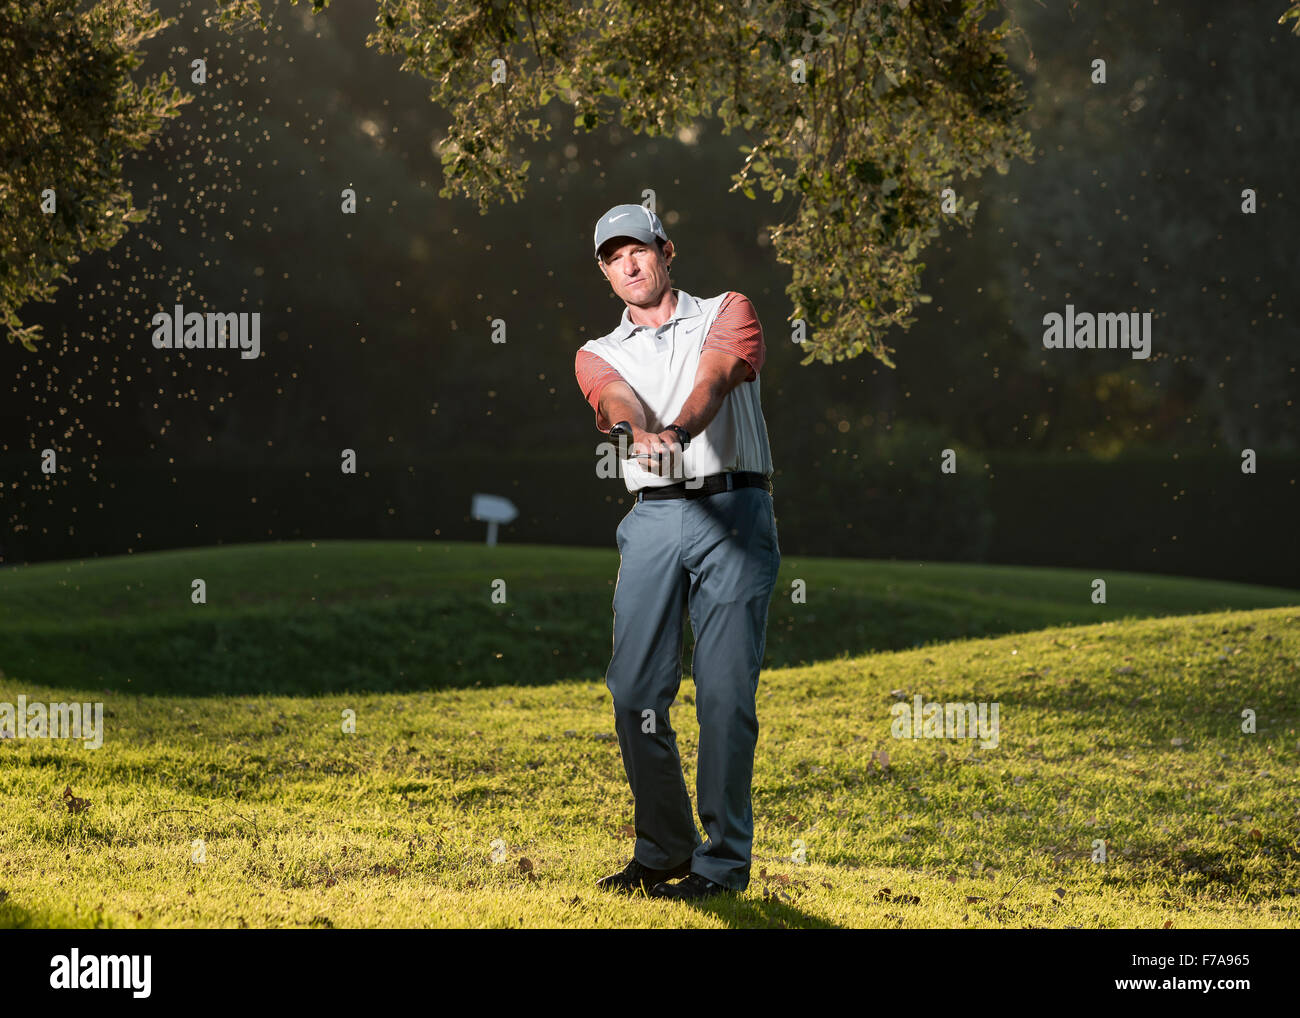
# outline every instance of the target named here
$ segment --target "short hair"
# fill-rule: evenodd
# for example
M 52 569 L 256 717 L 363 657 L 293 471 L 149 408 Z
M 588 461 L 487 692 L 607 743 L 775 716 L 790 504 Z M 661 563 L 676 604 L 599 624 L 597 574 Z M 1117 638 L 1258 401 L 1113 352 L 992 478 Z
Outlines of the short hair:
M 660 255 L 663 256 L 665 248 L 665 239 L 656 236 L 655 241 Z M 604 262 L 603 254 L 598 251 L 598 258 L 603 264 Z M 671 263 L 667 263 L 667 270 L 671 276 Z
M 666 241 L 662 238 L 656 237 L 655 239 L 661 256 L 663 256 Z M 671 264 L 670 261 L 667 265 L 667 271 L 671 276 Z

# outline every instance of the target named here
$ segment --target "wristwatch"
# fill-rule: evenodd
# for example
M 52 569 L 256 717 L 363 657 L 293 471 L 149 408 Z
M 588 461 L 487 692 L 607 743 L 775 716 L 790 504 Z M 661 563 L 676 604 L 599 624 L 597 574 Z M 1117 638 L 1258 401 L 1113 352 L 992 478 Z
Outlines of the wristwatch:
M 674 431 L 678 438 L 681 446 L 683 450 L 689 446 L 691 439 L 690 433 L 684 428 L 677 424 L 672 424 L 663 430 L 669 430 Z

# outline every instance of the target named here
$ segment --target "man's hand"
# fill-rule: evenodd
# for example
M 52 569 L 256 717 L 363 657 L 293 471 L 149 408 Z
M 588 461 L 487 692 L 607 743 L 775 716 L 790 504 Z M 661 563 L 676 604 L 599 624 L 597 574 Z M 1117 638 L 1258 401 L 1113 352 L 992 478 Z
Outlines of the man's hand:
M 678 468 L 682 462 L 683 451 L 676 433 L 669 429 L 655 434 L 633 426 L 633 436 L 632 453 L 638 457 L 639 464 L 648 471 L 663 476 L 683 476 L 684 472 Z

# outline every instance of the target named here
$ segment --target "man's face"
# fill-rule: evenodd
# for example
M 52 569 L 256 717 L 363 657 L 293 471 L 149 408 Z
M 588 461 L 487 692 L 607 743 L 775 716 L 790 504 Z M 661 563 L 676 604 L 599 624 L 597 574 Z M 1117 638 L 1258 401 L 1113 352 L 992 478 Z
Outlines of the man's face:
M 608 242 L 602 250 L 601 271 L 610 283 L 616 295 L 629 305 L 647 307 L 658 305 L 667 289 L 672 285 L 667 269 L 673 253 L 672 241 L 666 242 L 663 253 L 659 252 L 658 244 L 616 238 Z

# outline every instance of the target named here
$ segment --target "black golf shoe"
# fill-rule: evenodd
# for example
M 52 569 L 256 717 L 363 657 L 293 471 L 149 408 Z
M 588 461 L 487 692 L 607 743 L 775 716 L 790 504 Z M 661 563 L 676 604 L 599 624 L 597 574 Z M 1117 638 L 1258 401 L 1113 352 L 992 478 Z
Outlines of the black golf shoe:
M 599 889 L 619 893 L 632 894 L 639 890 L 650 891 L 652 887 L 664 881 L 685 876 L 690 872 L 690 857 L 674 868 L 663 870 L 652 869 L 641 864 L 634 857 L 622 871 L 599 879 L 596 884 Z
M 650 897 L 684 900 L 698 900 L 720 894 L 736 894 L 733 889 L 716 883 L 695 872 L 674 884 L 663 882 L 657 884 L 649 890 Z

